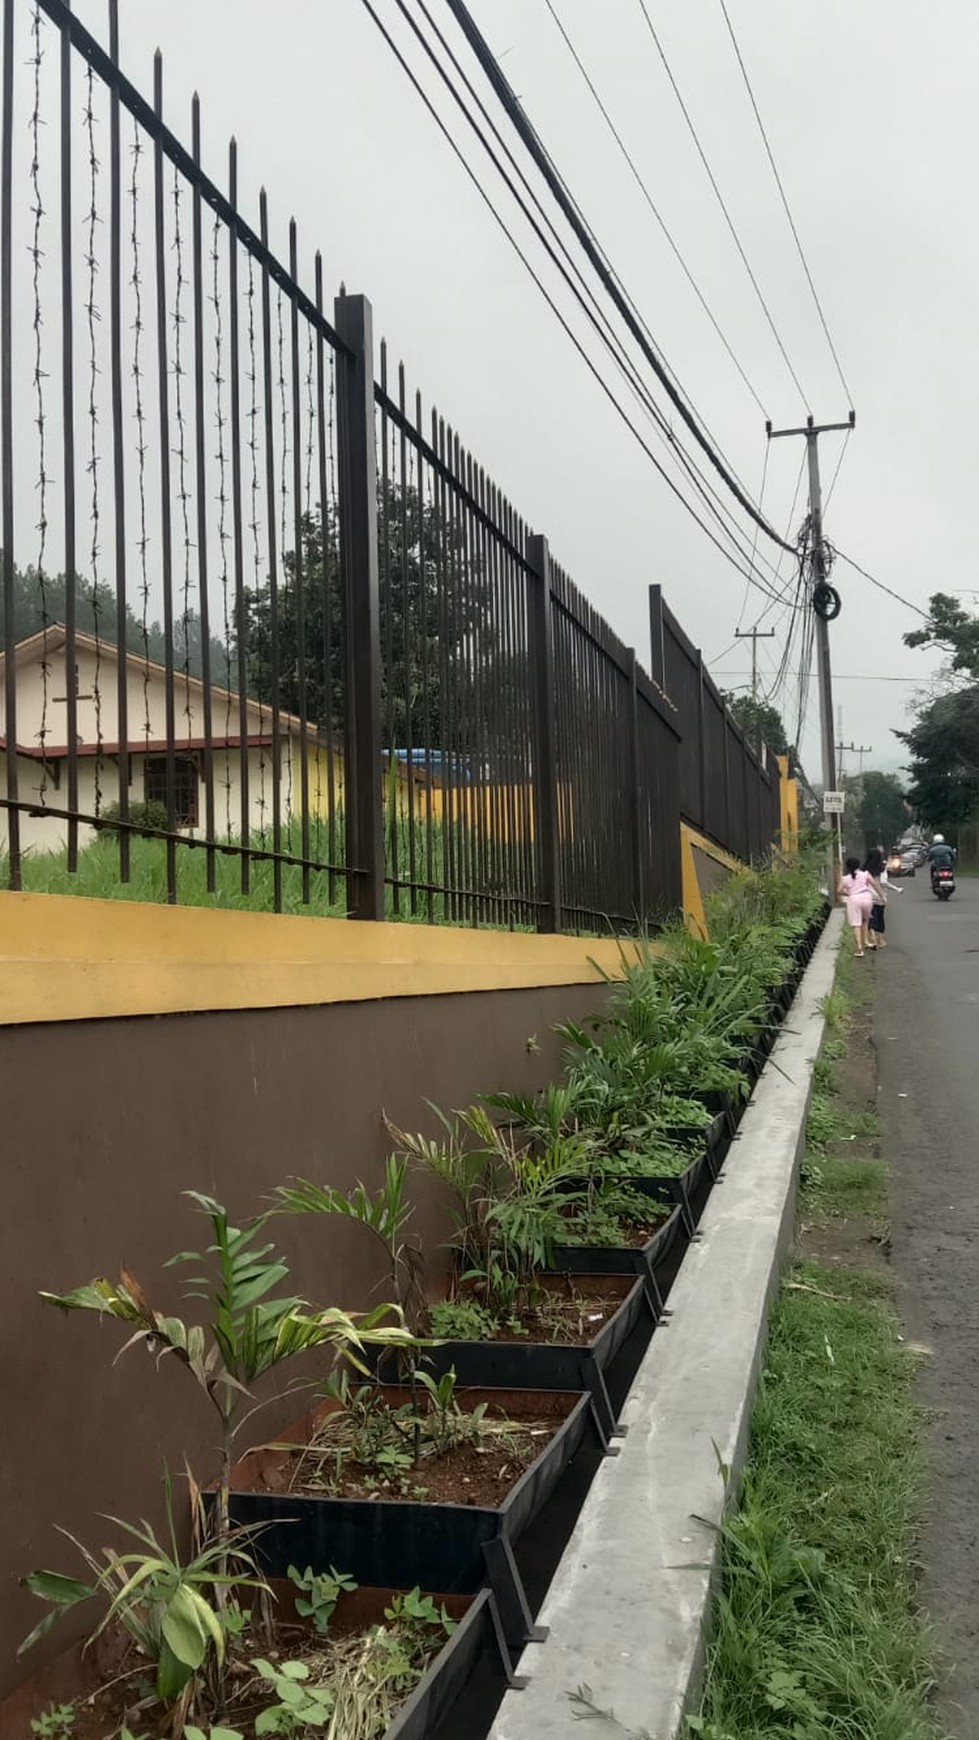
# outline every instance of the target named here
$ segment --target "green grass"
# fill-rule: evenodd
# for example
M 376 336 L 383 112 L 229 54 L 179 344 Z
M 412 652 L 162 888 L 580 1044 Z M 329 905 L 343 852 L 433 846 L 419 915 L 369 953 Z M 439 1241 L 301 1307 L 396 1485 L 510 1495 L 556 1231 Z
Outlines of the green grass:
M 168 903 L 166 842 L 133 835 L 129 882 L 121 882 L 118 837 L 107 831 L 79 852 L 77 872 L 68 871 L 66 853 L 25 853 L 22 860 L 22 884 L 25 891 L 160 904 Z M 180 905 L 265 912 L 276 911 L 273 863 L 252 858 L 247 893 L 241 886 L 241 855 L 216 849 L 214 855 L 215 889 L 207 889 L 207 852 L 202 846 L 177 845 L 177 898 Z M 304 901 L 302 868 L 283 864 L 281 910 L 291 914 L 345 918 L 347 911 L 344 876 L 336 875 L 332 899 L 328 871 L 311 871 L 309 902 Z M 456 915 L 451 901 L 445 895 L 417 893 L 413 912 L 410 891 L 386 889 L 386 918 L 403 922 L 472 925 L 470 913 Z M 294 822 L 283 828 L 282 851 L 300 856 L 302 848 L 300 827 Z M 479 923 L 487 929 L 510 929 L 509 925 L 480 913 Z M 0 853 L 0 890 L 9 886 L 8 861 Z M 326 839 L 311 842 L 312 856 L 326 856 Z M 426 860 L 419 849 L 415 874 L 425 879 Z M 271 840 L 253 837 L 254 851 L 271 849 Z M 407 859 L 402 846 L 398 859 L 400 875 L 407 875 Z M 534 927 L 521 922 L 511 928 L 530 931 Z M 441 855 L 434 866 L 436 879 L 442 870 Z
M 738 1509 L 723 1529 L 722 1565 L 701 1711 L 688 1720 L 688 1733 L 709 1740 L 940 1740 L 929 1697 L 933 1688 L 931 1641 L 917 1614 L 915 1555 L 922 1473 L 913 1385 L 916 1366 L 901 1340 L 887 1276 L 800 1262 L 786 1275 L 773 1316 L 766 1362 L 753 1414 L 749 1458 Z M 828 1030 L 809 1121 L 801 1207 L 804 1217 L 887 1216 L 887 1167 L 877 1159 L 837 1157 L 830 1150 L 851 1135 L 873 1137 L 878 1131 L 876 1115 L 850 1109 L 836 1096 L 835 1080 L 853 1010 L 873 995 L 845 958 L 827 1008 Z

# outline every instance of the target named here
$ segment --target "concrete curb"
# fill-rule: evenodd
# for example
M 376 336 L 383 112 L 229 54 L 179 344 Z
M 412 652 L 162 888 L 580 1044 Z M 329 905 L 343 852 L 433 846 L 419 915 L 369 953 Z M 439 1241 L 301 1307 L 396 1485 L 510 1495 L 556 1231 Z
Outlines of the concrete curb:
M 815 1063 L 824 1032 L 822 1001 L 832 988 L 843 920 L 835 911 L 821 939 L 769 1064 L 760 1079 L 670 1297 L 671 1319 L 654 1336 L 624 1408 L 621 1453 L 600 1466 L 539 1616 L 550 1632 L 545 1643 L 527 1645 L 518 1670 L 530 1678 L 525 1690 L 505 1694 L 489 1740 L 568 1740 L 575 1714 L 569 1695 L 585 1684 L 599 1709 L 613 1712 L 623 1732 L 640 1740 L 673 1740 L 701 1685 L 711 1586 L 725 1499 L 719 1460 L 738 1475 L 744 1460 L 754 1389 L 766 1341 L 769 1310 L 793 1230 L 796 1184 Z

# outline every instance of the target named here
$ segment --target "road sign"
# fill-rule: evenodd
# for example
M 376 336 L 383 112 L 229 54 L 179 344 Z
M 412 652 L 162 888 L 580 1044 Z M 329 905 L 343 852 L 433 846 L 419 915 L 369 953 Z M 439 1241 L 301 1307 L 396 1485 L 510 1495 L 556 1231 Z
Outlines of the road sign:
M 845 805 L 845 793 L 841 791 L 825 791 L 823 795 L 823 812 L 827 815 L 844 813 Z

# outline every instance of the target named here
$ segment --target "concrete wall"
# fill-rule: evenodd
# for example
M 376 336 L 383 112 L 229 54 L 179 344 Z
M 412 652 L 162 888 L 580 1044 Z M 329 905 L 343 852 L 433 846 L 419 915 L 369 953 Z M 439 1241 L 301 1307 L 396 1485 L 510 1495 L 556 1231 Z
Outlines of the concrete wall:
M 179 1195 L 190 1187 L 214 1193 L 241 1217 L 261 1209 L 275 1185 L 300 1172 L 339 1184 L 376 1183 L 388 1147 L 381 1111 L 408 1128 L 435 1127 L 424 1100 L 453 1108 L 499 1086 L 530 1091 L 551 1077 L 560 1063 L 554 1023 L 586 1015 L 602 998 L 596 984 L 415 997 L 307 1007 L 27 1024 L 0 1028 L 0 1102 L 5 1107 L 3 1150 L 5 1260 L 0 1269 L 0 1364 L 6 1406 L 0 1453 L 0 1696 L 43 1660 L 42 1649 L 16 1664 L 15 1646 L 40 1616 L 40 1604 L 17 1588 L 20 1575 L 37 1566 L 72 1569 L 73 1549 L 55 1533 L 59 1523 L 97 1547 L 110 1536 L 98 1513 L 160 1519 L 160 1473 L 164 1458 L 178 1471 L 185 1450 L 199 1479 L 212 1476 L 214 1431 L 208 1405 L 184 1371 L 134 1348 L 113 1364 L 126 1333 L 90 1317 L 64 1317 L 38 1301 L 38 1289 L 64 1290 L 125 1263 L 165 1309 L 179 1303 L 179 1272 L 160 1270 L 170 1253 L 207 1244 L 207 1224 Z M 377 1301 L 378 1267 L 370 1239 L 346 1224 L 310 1219 L 280 1223 L 297 1290 L 312 1302 L 360 1308 Z M 449 1230 L 444 1204 L 421 1177 L 414 1183 L 415 1227 L 433 1253 Z M 276 1405 L 251 1425 L 252 1441 L 272 1433 L 299 1410 L 295 1400 Z M 54 1654 L 71 1636 L 63 1627 L 49 1646 Z

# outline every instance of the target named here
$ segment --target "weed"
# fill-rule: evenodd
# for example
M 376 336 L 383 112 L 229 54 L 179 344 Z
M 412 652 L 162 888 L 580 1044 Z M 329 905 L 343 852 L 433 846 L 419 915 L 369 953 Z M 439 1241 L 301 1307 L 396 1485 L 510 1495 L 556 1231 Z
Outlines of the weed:
M 295 1602 L 296 1611 L 301 1616 L 310 1619 L 318 1634 L 326 1635 L 341 1593 L 356 1591 L 358 1585 L 345 1573 L 338 1572 L 331 1566 L 329 1573 L 315 1573 L 309 1565 L 303 1573 L 295 1565 L 289 1565 L 287 1575 L 298 1592 Z
M 41 1740 L 72 1740 L 76 1716 L 75 1704 L 50 1705 L 39 1717 L 31 1720 L 30 1725 L 31 1733 Z
M 480 1341 L 490 1338 L 496 1331 L 498 1325 L 494 1316 L 475 1300 L 466 1298 L 439 1301 L 431 1308 L 431 1325 L 433 1336 L 441 1340 Z

